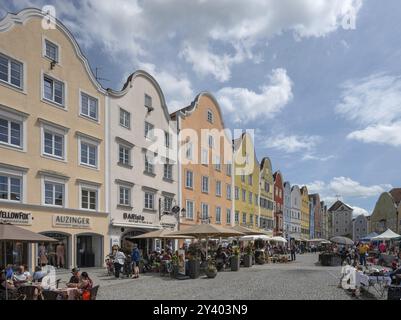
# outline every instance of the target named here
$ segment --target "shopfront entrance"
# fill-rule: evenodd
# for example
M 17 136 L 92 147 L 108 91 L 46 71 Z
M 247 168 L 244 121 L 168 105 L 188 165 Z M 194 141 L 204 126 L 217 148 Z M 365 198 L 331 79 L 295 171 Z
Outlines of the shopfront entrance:
M 0 264 L 5 266 L 9 264 L 17 266 L 22 265 L 29 265 L 29 247 L 28 243 L 17 241 L 8 241 L 4 244 L 3 242 L 1 245 L 0 252 Z
M 41 244 L 39 244 L 37 252 L 38 253 L 37 260 L 37 265 L 40 265 L 45 262 L 43 256 L 43 252 L 47 259 L 47 264 L 51 265 L 58 268 L 68 268 L 70 264 L 71 260 L 71 235 L 66 233 L 54 232 L 42 232 L 41 234 L 52 238 L 57 240 L 59 242 L 53 243 L 45 243 L 43 249 Z
M 103 250 L 103 236 L 94 234 L 81 234 L 76 237 L 76 255 L 77 266 L 82 267 L 98 267 L 102 266 L 104 257 L 102 256 Z

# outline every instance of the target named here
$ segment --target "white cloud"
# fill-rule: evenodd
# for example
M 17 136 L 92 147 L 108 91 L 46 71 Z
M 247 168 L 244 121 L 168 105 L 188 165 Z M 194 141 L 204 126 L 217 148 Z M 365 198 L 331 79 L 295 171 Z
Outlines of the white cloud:
M 267 119 L 271 119 L 275 117 L 293 98 L 292 87 L 292 82 L 285 69 L 274 69 L 269 77 L 270 82 L 261 87 L 258 92 L 253 91 L 246 88 L 238 88 L 226 87 L 221 89 L 217 92 L 216 96 L 221 106 L 227 115 L 232 118 L 234 122 L 241 122 L 246 123 L 260 118 Z
M 309 152 L 315 149 L 317 145 L 321 140 L 321 138 L 317 136 L 303 136 L 291 135 L 289 136 L 279 135 L 268 139 L 265 143 L 265 148 L 271 148 L 282 151 L 288 153 L 294 153 L 304 151 Z
M 317 155 L 306 153 L 302 158 L 303 161 L 314 160 L 324 162 L 334 159 L 335 157 L 334 155 L 324 156 L 315 156 Z
M 347 177 L 334 177 L 330 182 L 326 183 L 322 181 L 315 181 L 307 185 L 308 189 L 310 193 L 319 193 L 323 199 L 328 197 L 333 198 L 339 196 L 345 198 L 363 198 L 376 197 L 392 188 L 391 184 L 385 184 L 366 186 L 362 185 L 362 184 Z
M 357 129 L 349 134 L 346 138 L 361 141 L 367 143 L 374 143 L 385 144 L 398 147 L 401 146 L 401 76 L 394 76 L 382 74 L 377 74 L 361 79 L 348 81 L 343 85 L 342 102 L 336 106 L 335 111 L 348 120 L 355 122 Z
M 369 216 L 371 215 L 368 211 L 362 208 L 355 206 L 351 206 L 353 209 L 353 216 L 354 218 L 360 216 L 360 215 Z
M 203 75 L 210 74 L 220 81 L 229 80 L 232 66 L 249 59 L 257 63 L 261 58 L 259 54 L 254 52 L 259 44 L 263 44 L 276 35 L 286 31 L 292 32 L 299 38 L 324 36 L 340 28 L 344 19 L 351 13 L 358 14 L 364 0 L 338 0 L 334 1 L 320 0 L 205 0 L 193 1 L 171 0 L 83 0 L 78 2 L 56 1 L 57 15 L 79 36 L 81 44 L 91 46 L 96 43 L 112 54 L 122 53 L 134 60 L 152 59 L 146 62 L 156 63 L 158 57 L 151 57 L 155 44 L 167 49 L 163 52 L 174 58 L 180 56 L 191 65 L 196 72 Z M 21 0 L 13 4 L 19 8 L 29 6 L 40 6 L 50 4 L 49 0 Z

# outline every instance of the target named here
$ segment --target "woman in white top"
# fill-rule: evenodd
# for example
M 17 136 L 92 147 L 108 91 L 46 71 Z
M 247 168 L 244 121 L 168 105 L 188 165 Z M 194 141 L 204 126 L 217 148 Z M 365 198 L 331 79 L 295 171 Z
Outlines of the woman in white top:
M 115 276 L 118 280 L 119 279 L 122 266 L 124 265 L 126 257 L 124 253 L 121 251 L 120 250 L 122 249 L 119 248 L 116 253 L 114 258 Z

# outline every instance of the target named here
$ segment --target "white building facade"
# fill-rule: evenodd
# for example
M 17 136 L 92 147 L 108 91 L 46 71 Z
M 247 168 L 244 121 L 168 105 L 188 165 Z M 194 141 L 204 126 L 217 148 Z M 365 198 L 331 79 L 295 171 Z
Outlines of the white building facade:
M 144 71 L 137 71 L 130 76 L 120 92 L 109 90 L 109 151 L 109 177 L 110 181 L 109 196 L 111 217 L 110 226 L 111 245 L 128 245 L 126 239 L 141 234 L 163 228 L 177 229 L 177 219 L 172 213 L 172 208 L 178 204 L 178 178 L 176 142 L 177 136 L 173 129 L 177 127 L 170 119 L 163 93 L 160 87 L 154 78 Z M 142 250 L 150 250 L 160 246 L 160 243 L 149 240 L 136 241 Z
M 291 189 L 291 209 L 290 230 L 290 238 L 299 239 L 301 236 L 301 196 L 300 189 L 298 185 L 294 185 Z
M 291 227 L 291 205 L 292 207 L 291 200 L 291 187 L 290 182 L 285 182 L 284 185 L 284 190 L 283 219 L 283 230 L 286 239 L 288 239 L 290 233 Z

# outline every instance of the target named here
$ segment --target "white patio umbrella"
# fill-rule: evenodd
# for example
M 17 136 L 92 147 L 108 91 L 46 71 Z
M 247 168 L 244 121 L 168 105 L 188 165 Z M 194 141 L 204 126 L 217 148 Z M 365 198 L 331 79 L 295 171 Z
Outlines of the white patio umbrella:
M 390 229 L 388 229 L 385 232 L 375 237 L 371 238 L 371 240 L 390 240 L 396 239 L 401 237 L 401 235 L 398 234 L 394 232 Z
M 277 237 L 273 237 L 269 240 L 273 241 L 285 243 L 289 242 L 284 238 L 280 236 L 275 236 Z
M 240 238 L 241 241 L 249 241 L 262 240 L 267 241 L 272 240 L 272 238 L 265 235 L 248 235 Z

